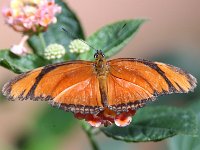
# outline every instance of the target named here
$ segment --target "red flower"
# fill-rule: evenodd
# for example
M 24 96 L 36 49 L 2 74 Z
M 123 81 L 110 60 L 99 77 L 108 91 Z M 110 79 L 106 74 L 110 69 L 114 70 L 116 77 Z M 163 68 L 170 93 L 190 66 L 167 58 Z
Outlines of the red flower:
M 73 115 L 78 119 L 85 119 L 91 126 L 95 127 L 99 127 L 101 125 L 108 126 L 114 123 L 118 126 L 121 127 L 122 127 L 126 126 L 130 124 L 132 120 L 132 116 L 135 115 L 136 111 L 134 110 L 130 110 L 127 112 L 123 112 L 119 114 L 116 114 L 115 112 L 108 109 L 106 109 L 101 112 L 95 115 L 89 114 L 85 114 L 77 113 Z

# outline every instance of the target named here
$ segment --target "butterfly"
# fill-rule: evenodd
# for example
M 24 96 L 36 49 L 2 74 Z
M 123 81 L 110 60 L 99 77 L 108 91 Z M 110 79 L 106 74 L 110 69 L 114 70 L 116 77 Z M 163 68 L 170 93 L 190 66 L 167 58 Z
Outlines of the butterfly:
M 75 117 L 79 119 L 84 119 L 89 122 L 92 126 L 99 127 L 102 123 L 106 126 L 115 122 L 116 125 L 123 126 L 130 124 L 131 120 L 137 109 L 142 107 L 149 101 L 155 100 L 157 96 L 174 93 L 188 93 L 189 91 L 193 91 L 197 83 L 196 79 L 190 74 L 177 67 L 159 62 L 152 62 L 147 60 L 132 58 L 120 58 L 106 61 L 104 53 L 100 50 L 96 50 L 98 51 L 94 54 L 95 62 L 82 60 L 70 61 L 62 63 L 52 64 L 23 73 L 4 85 L 3 90 L 3 94 L 10 100 L 35 100 L 33 101 L 41 100 L 48 101 L 52 106 L 56 106 L 66 111 L 74 113 Z

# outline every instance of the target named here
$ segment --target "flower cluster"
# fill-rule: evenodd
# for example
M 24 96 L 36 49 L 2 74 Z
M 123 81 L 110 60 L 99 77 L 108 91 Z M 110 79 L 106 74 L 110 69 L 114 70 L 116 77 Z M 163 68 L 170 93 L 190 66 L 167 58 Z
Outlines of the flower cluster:
M 85 43 L 79 39 L 76 39 L 72 41 L 69 46 L 69 51 L 72 53 L 82 53 L 86 52 L 90 50 L 90 47 Z
M 100 127 L 100 125 L 108 126 L 113 124 L 114 122 L 117 126 L 121 127 L 124 127 L 130 124 L 132 120 L 132 116 L 134 116 L 136 112 L 135 110 L 128 110 L 127 112 L 123 112 L 119 114 L 107 108 L 106 109 L 95 115 L 93 114 L 85 114 L 77 113 L 73 115 L 78 119 L 85 119 L 91 126 L 96 127 Z
M 55 16 L 57 13 L 61 13 L 61 7 L 56 4 L 55 4 L 54 0 L 11 0 L 9 8 L 4 8 L 2 11 L 3 15 L 6 19 L 6 23 L 10 25 L 15 31 L 26 33 L 41 32 L 46 30 L 49 24 L 54 23 L 57 21 Z
M 64 46 L 63 46 L 59 44 L 54 43 L 56 44 L 51 44 L 45 48 L 44 53 L 44 57 L 49 60 L 53 59 L 57 59 L 63 57 L 65 53 L 65 49 Z

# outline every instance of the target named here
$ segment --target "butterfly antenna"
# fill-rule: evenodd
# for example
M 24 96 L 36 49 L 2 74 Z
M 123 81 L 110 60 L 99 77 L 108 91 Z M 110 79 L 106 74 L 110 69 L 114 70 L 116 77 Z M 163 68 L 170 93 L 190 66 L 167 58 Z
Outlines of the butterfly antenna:
M 66 29 L 62 27 L 62 30 L 67 33 L 67 34 L 75 39 L 77 39 L 81 41 L 90 47 L 95 50 L 98 50 L 83 40 L 79 38 L 72 33 L 67 30 Z
M 126 22 L 120 29 L 117 29 L 118 31 L 119 32 L 115 33 L 117 38 L 119 38 L 123 30 L 126 28 L 127 24 Z M 103 52 L 104 51 L 105 52 L 107 48 L 111 45 L 113 44 L 111 43 L 109 44 L 105 47 L 104 48 Z M 116 30 L 116 29 L 115 27 L 114 30 Z M 114 40 L 114 42 L 115 42 L 115 41 Z
M 118 37 L 125 28 L 127 24 L 125 23 L 120 30 L 119 29 L 118 35 Z

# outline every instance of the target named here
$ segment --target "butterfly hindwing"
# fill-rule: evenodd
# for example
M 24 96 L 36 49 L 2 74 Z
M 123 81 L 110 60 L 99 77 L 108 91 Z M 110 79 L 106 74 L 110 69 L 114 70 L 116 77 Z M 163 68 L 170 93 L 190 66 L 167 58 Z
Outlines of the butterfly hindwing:
M 101 98 L 99 88 L 99 82 L 96 75 L 91 75 L 89 78 L 83 81 L 77 83 L 72 86 L 70 86 L 66 88 L 55 97 L 53 101 L 54 103 L 61 104 L 61 108 L 62 107 L 68 111 L 74 112 L 77 113 L 88 114 L 88 113 L 92 114 L 97 113 L 104 108 L 101 102 Z
M 119 112 L 123 111 L 127 111 L 130 109 L 137 109 L 137 107 L 142 107 L 145 103 L 146 101 L 150 99 L 154 99 L 154 95 L 151 93 L 146 89 L 137 85 L 132 82 L 128 81 L 125 79 L 120 78 L 112 74 L 108 75 L 107 84 L 108 82 L 108 107 L 112 110 Z
M 196 85 L 196 79 L 191 75 L 187 73 L 179 68 L 169 65 L 157 62 L 152 62 L 144 60 L 134 59 L 129 59 L 124 58 L 120 59 L 116 59 L 108 61 L 109 68 L 108 83 L 108 104 L 110 108 L 117 111 L 117 109 L 123 111 L 124 106 L 124 111 L 131 107 L 135 108 L 140 107 L 144 105 L 146 101 L 150 100 L 154 100 L 157 96 L 165 94 L 176 93 L 186 93 L 193 90 Z

